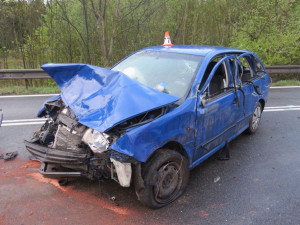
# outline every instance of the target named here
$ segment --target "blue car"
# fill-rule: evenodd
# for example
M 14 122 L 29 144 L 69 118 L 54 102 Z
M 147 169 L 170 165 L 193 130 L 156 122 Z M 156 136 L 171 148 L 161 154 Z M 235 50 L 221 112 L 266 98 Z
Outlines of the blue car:
M 122 60 L 110 69 L 84 64 L 46 64 L 41 67 L 54 79 L 61 89 L 60 95 L 48 99 L 38 113 L 38 117 L 47 117 L 46 122 L 25 144 L 28 151 L 42 162 L 40 172 L 46 177 L 71 177 L 84 176 L 90 179 L 113 179 L 125 188 L 134 185 L 139 200 L 145 205 L 152 208 L 160 208 L 172 202 L 182 194 L 188 183 L 189 171 L 218 151 L 224 153 L 229 142 L 246 130 L 250 135 L 257 131 L 268 96 L 270 80 L 265 68 L 257 56 L 249 51 L 222 47 L 202 46 L 165 45 L 141 49 Z M 226 159 L 230 155 L 226 154 L 221 158 Z

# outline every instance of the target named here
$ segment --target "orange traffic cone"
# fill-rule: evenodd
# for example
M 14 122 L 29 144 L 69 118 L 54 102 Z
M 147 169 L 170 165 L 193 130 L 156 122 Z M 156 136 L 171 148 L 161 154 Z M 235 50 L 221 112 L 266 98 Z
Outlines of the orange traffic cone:
M 175 45 L 171 43 L 171 41 L 170 37 L 169 32 L 165 32 L 164 43 L 162 46 L 172 46 Z

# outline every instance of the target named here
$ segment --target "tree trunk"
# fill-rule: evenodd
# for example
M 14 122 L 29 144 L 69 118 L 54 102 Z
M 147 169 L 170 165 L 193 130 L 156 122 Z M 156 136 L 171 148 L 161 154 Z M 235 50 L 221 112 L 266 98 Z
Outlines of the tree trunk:
M 183 20 L 183 24 L 182 39 L 182 44 L 185 44 L 186 28 L 187 19 L 188 9 L 188 1 L 186 1 Z
M 90 53 L 89 44 L 89 30 L 87 13 L 86 4 L 86 0 L 82 0 L 83 8 L 85 22 L 86 32 L 86 40 L 87 56 L 87 61 L 90 65 L 91 63 Z
M 117 21 L 119 14 L 120 0 L 119 0 L 116 6 L 114 17 L 114 20 L 112 33 L 110 39 L 110 43 L 108 55 L 108 64 L 111 64 L 110 63 L 110 62 L 112 55 L 113 51 L 113 47 L 115 36 L 115 34 L 117 26 Z M 109 66 L 110 66 L 110 65 L 107 65 Z

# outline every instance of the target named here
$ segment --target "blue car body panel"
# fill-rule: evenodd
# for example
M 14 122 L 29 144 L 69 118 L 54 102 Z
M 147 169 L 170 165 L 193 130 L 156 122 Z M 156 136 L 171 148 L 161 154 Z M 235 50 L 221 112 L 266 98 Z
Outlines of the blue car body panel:
M 78 118 L 78 122 L 83 124 L 100 132 L 104 132 L 130 118 L 151 110 L 162 107 L 178 100 L 180 98 L 166 94 L 139 83 L 131 79 L 127 76 L 120 72 L 107 69 L 95 66 L 82 64 L 46 64 L 41 67 L 54 79 L 61 89 L 61 97 L 66 106 L 70 107 L 74 113 Z
M 128 132 L 117 140 L 111 147 L 112 149 L 124 154 L 134 157 L 140 161 L 145 162 L 152 152 L 170 142 L 177 142 L 183 146 L 190 160 L 192 160 L 194 148 L 194 136 L 196 116 L 195 109 L 197 98 L 189 98 L 181 105 L 165 115 L 153 121 L 152 122 L 136 128 Z
M 212 110 L 209 105 L 206 107 L 200 106 L 200 94 L 206 89 L 205 84 L 202 89 L 198 92 L 198 86 L 202 79 L 207 66 L 214 56 L 219 54 L 223 54 L 229 58 L 231 54 L 251 54 L 256 57 L 254 54 L 248 51 L 218 47 L 205 47 L 199 50 L 195 46 L 163 48 L 158 46 L 144 49 L 142 50 L 164 51 L 187 54 L 201 55 L 206 56 L 200 67 L 193 83 L 189 94 L 185 102 L 173 111 L 162 117 L 146 125 L 140 127 L 128 132 L 114 143 L 111 148 L 117 151 L 134 157 L 140 161 L 145 162 L 154 151 L 173 141 L 179 143 L 187 153 L 190 163 L 190 168 L 193 168 L 225 145 L 226 141 L 230 141 L 247 128 L 256 103 L 261 99 L 266 102 L 268 97 L 269 79 L 267 75 L 261 79 L 265 81 L 264 89 L 262 95 L 255 94 L 252 86 L 244 87 L 250 89 L 252 96 L 252 102 L 247 104 L 247 116 L 243 115 L 244 110 L 242 107 L 243 103 L 242 101 L 243 97 L 241 91 L 237 92 L 240 101 L 239 106 L 233 104 L 236 95 L 233 91 L 228 98 L 219 99 L 217 109 L 214 105 Z M 212 70 L 211 77 L 216 70 Z M 218 137 L 219 133 L 223 134 Z M 209 83 L 209 79 L 206 83 Z
M 145 162 L 153 153 L 156 149 L 161 148 L 169 143 L 176 143 L 185 151 L 190 163 L 190 168 L 194 167 L 223 147 L 227 141 L 230 141 L 242 132 L 248 127 L 251 116 L 258 101 L 266 102 L 268 97 L 269 79 L 267 74 L 252 81 L 254 84 L 241 84 L 236 76 L 238 68 L 229 69 L 229 84 L 232 89 L 227 91 L 223 96 L 210 100 L 206 106 L 201 105 L 201 98 L 214 74 L 216 67 L 212 70 L 203 87 L 199 88 L 206 69 L 212 59 L 218 55 L 222 55 L 224 61 L 228 67 L 230 59 L 242 54 L 248 54 L 254 57 L 261 63 L 254 53 L 248 51 L 229 48 L 205 46 L 178 46 L 166 47 L 156 46 L 143 49 L 138 51 L 152 51 L 171 52 L 183 54 L 201 55 L 205 57 L 198 71 L 187 95 L 183 102 L 164 115 L 148 123 L 129 129 L 109 147 L 118 152 L 132 157 L 141 162 Z M 132 80 L 122 73 L 93 66 L 81 64 L 47 64 L 41 67 L 58 83 L 62 91 L 61 96 L 66 105 L 70 107 L 79 118 L 79 122 L 98 131 L 103 132 L 132 117 L 148 111 L 157 108 L 176 102 L 178 98 L 155 90 Z M 234 89 L 234 78 L 239 87 L 238 89 Z M 257 85 L 259 92 L 256 91 L 253 85 Z

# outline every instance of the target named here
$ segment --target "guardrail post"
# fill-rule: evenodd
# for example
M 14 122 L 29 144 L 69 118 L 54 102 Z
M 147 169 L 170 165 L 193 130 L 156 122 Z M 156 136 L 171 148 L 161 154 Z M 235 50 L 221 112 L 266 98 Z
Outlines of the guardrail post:
M 28 79 L 25 79 L 25 86 L 27 90 L 29 86 L 29 82 Z

